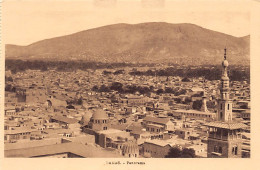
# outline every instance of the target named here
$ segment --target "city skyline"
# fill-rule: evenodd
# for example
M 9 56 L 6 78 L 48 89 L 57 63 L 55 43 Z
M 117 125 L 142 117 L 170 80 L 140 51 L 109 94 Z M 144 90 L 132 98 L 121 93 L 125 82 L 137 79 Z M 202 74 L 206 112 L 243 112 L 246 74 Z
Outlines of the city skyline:
M 174 167 L 178 169 L 194 168 L 199 169 L 249 169 L 257 168 L 256 145 L 258 139 L 255 135 L 256 112 L 258 91 L 256 62 L 257 37 L 257 6 L 247 0 L 212 0 L 134 0 L 80 0 L 73 2 L 66 0 L 45 1 L 35 0 L 5 0 L 2 4 L 1 24 L 3 29 L 1 38 L 4 52 L 3 63 L 3 85 L 2 150 L 3 162 L 0 167 L 25 169 L 29 167 L 41 169 L 54 169 L 59 167 L 67 169 L 106 168 L 170 169 Z

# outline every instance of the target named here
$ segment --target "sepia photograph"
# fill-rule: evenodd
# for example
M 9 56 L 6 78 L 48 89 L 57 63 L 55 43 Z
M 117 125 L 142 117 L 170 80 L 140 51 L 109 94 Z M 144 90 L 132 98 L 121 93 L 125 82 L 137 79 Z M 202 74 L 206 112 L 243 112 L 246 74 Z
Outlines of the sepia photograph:
M 74 1 L 4 0 L 1 4 L 2 8 L 1 17 L 2 22 L 1 41 L 4 51 L 1 52 L 2 62 L 3 87 L 2 133 L 4 158 L 106 158 L 101 164 L 112 165 L 135 165 L 144 166 L 150 158 L 165 158 L 165 160 L 177 160 L 173 158 L 215 158 L 236 158 L 251 159 L 251 81 L 252 15 L 251 10 L 252 4 L 246 1 L 196 1 L 146 0 L 129 1 L 125 0 L 84 0 Z

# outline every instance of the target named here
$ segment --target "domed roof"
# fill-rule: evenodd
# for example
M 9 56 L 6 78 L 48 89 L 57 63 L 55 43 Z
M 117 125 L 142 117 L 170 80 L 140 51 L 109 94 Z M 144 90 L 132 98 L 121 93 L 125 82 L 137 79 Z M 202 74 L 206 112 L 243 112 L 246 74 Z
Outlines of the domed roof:
M 97 109 L 92 116 L 92 119 L 108 119 L 107 113 L 103 110 L 101 109 Z
M 122 150 L 123 153 L 128 154 L 134 154 L 139 153 L 139 148 L 137 144 L 133 142 L 129 142 L 125 144 L 124 143 Z
M 224 60 L 222 63 L 222 64 L 224 67 L 228 67 L 228 65 L 229 65 L 227 60 Z
M 83 116 L 82 115 L 81 123 L 83 124 L 87 124 L 90 120 L 91 116 L 92 118 L 93 113 L 94 112 L 92 112 L 88 110 L 87 110 Z

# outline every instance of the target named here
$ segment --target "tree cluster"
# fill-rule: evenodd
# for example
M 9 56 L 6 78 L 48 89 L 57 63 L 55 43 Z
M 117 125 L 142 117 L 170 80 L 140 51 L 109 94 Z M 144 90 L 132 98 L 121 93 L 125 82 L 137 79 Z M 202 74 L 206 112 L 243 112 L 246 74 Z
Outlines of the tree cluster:
M 134 93 L 139 92 L 141 94 L 147 94 L 152 92 L 154 91 L 150 88 L 145 86 L 143 87 L 144 86 L 128 85 L 124 86 L 122 83 L 118 82 L 113 82 L 111 86 L 102 85 L 99 87 L 95 85 L 96 86 L 93 86 L 92 90 L 98 92 L 103 92 L 118 91 L 119 93 L 123 93 L 136 94 Z
M 169 67 L 168 68 L 157 70 L 151 70 L 143 71 L 133 70 L 129 73 L 130 75 L 145 76 L 175 76 L 184 77 L 181 82 L 191 82 L 190 78 L 194 78 L 203 77 L 207 80 L 219 80 L 221 77 L 222 72 L 222 68 L 216 67 L 209 68 L 205 67 L 201 67 L 190 69 L 192 68 L 185 67 L 181 68 Z M 240 81 L 249 80 L 250 78 L 250 69 L 245 69 L 241 70 L 240 68 L 234 67 L 230 67 L 229 75 L 231 80 L 234 81 Z
M 83 100 L 81 96 L 80 98 L 76 98 L 72 100 L 68 100 L 66 101 L 68 105 L 82 105 L 83 104 Z
M 146 94 L 155 93 L 159 95 L 159 94 L 170 93 L 175 95 L 176 96 L 184 94 L 186 94 L 186 90 L 184 89 L 174 88 L 176 89 L 167 87 L 165 90 L 161 89 L 155 90 L 153 86 L 148 87 L 146 86 L 127 85 L 125 85 L 121 84 L 123 83 L 117 82 L 113 82 L 111 86 L 102 85 L 99 87 L 96 85 L 92 87 L 92 90 L 98 92 L 105 92 L 118 91 L 119 93 L 134 94 L 138 92 L 138 93 L 142 94 Z
M 28 70 L 28 69 L 33 70 L 37 70 L 46 71 L 52 69 L 54 69 L 58 71 L 74 71 L 79 69 L 81 70 L 94 69 L 110 69 L 123 67 L 134 66 L 145 66 L 141 64 L 137 65 L 136 65 L 129 63 L 105 63 L 97 62 L 77 61 L 57 61 L 37 60 L 19 60 L 7 59 L 5 62 L 6 66 L 6 70 L 11 70 L 12 73 L 22 72 Z M 122 70 L 118 70 L 113 74 L 121 74 Z
M 104 75 L 114 74 L 115 75 L 124 74 L 124 70 L 120 69 L 122 70 L 117 70 L 113 72 L 105 70 L 103 72 Z
M 74 71 L 79 69 L 81 70 L 94 69 L 110 69 L 126 67 L 140 67 L 147 66 L 152 67 L 156 64 L 152 64 L 139 63 L 135 64 L 131 63 L 110 63 L 92 62 L 80 61 L 82 60 L 76 61 L 64 61 L 32 60 L 21 60 L 7 59 L 5 64 L 6 66 L 6 70 L 11 70 L 12 74 L 13 73 L 21 72 L 29 69 L 33 70 L 37 70 L 46 71 L 50 69 L 54 69 L 58 71 Z M 222 72 L 222 68 L 218 67 L 202 67 L 192 68 L 185 66 L 181 68 L 175 66 L 173 67 L 169 67 L 164 69 L 156 70 L 138 71 L 137 69 L 133 69 L 129 74 L 133 75 L 156 76 L 177 76 L 184 77 L 183 81 L 190 81 L 189 77 L 190 78 L 203 77 L 208 80 L 219 80 L 221 76 Z M 239 81 L 250 80 L 250 68 L 241 69 L 240 67 L 229 67 L 229 74 L 231 81 Z M 124 70 L 119 70 L 109 73 L 109 71 L 106 71 L 105 74 L 123 74 Z
M 190 149 L 187 148 L 181 149 L 178 147 L 172 147 L 169 152 L 165 157 L 166 158 L 193 158 L 197 157 L 195 155 L 195 150 L 190 148 Z

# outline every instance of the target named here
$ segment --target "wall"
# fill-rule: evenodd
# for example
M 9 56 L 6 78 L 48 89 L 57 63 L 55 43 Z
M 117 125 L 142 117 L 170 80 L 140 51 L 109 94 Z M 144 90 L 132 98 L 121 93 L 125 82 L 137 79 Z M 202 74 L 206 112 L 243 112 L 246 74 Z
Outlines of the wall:
M 163 146 L 165 147 L 149 143 L 145 143 L 143 144 L 143 148 L 144 156 L 147 157 L 160 158 L 164 158 L 168 153 L 171 147 L 169 145 Z

